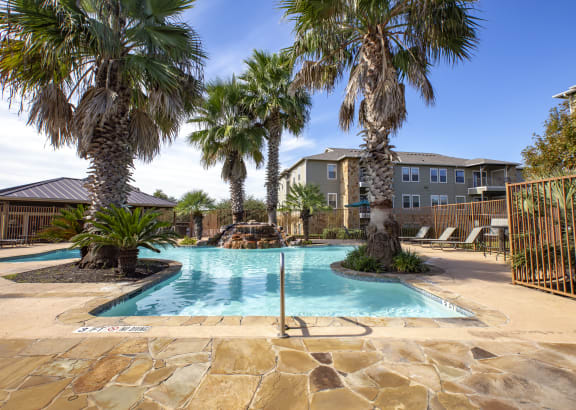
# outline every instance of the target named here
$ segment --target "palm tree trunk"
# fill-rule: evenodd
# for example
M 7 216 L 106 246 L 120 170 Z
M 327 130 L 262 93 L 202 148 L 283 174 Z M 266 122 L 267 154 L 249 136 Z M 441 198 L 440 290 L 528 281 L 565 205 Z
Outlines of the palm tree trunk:
M 307 211 L 302 211 L 300 216 L 302 220 L 303 224 L 304 241 L 308 241 L 309 239 L 309 227 L 310 213 Z
M 128 88 L 117 86 L 120 67 L 117 66 L 115 70 L 108 70 L 114 74 L 109 74 L 108 85 L 116 85 L 118 92 L 118 107 L 115 114 L 106 119 L 101 126 L 95 128 L 83 156 L 90 161 L 89 176 L 86 185 L 91 205 L 87 213 L 87 223 L 85 228 L 89 230 L 94 229 L 89 220 L 94 219 L 99 211 L 112 205 L 122 207 L 126 205 L 130 189 L 129 183 L 132 175 L 134 156 L 134 148 L 129 136 L 129 115 L 130 93 Z M 95 269 L 116 267 L 118 263 L 118 250 L 110 246 L 98 247 L 91 247 L 79 264 L 80 268 L 88 268 Z
M 282 125 L 280 116 L 277 113 L 272 116 L 268 130 L 269 137 L 268 140 L 268 155 L 266 177 L 267 202 L 268 224 L 277 224 L 278 189 L 279 173 L 279 147 L 281 140 Z
M 198 240 L 202 240 L 203 228 L 203 214 L 201 213 L 197 213 L 193 216 L 195 227 L 195 231 L 196 237 Z
M 233 219 L 233 223 L 238 223 L 242 222 L 244 215 L 244 207 L 243 209 L 244 201 L 244 178 L 239 178 L 235 177 L 230 179 L 230 196 L 231 204 Z
M 393 215 L 393 161 L 396 155 L 392 152 L 389 140 L 389 136 L 395 125 L 405 117 L 405 108 L 404 89 L 398 82 L 396 70 L 387 62 L 392 60 L 386 43 L 382 44 L 379 40 L 366 37 L 365 42 L 364 53 L 362 57 L 366 60 L 368 68 L 366 72 L 364 92 L 365 100 L 364 116 L 365 136 L 366 147 L 362 157 L 363 166 L 368 170 L 371 209 L 370 222 L 367 230 L 368 242 L 367 251 L 370 256 L 376 258 L 386 267 L 391 266 L 393 256 L 401 250 L 400 242 L 398 238 L 400 233 L 399 226 Z M 378 76 L 386 75 L 384 80 L 385 86 L 384 91 L 378 92 Z M 383 52 L 386 58 L 382 58 Z

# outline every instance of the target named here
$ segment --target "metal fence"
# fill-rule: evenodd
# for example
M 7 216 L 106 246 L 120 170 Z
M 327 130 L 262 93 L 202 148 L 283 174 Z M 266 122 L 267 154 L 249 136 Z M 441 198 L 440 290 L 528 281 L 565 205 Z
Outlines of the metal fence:
M 431 230 L 429 234 L 430 237 L 438 237 L 447 227 L 453 227 L 457 229 L 452 239 L 462 241 L 466 238 L 473 228 L 482 226 L 487 227 L 491 226 L 496 219 L 502 219 L 507 217 L 506 210 L 506 199 L 497 200 L 483 201 L 454 204 L 442 205 L 412 209 L 395 209 L 394 211 L 396 218 L 402 229 L 403 236 L 412 236 L 422 226 L 430 226 Z
M 507 185 L 508 203 L 508 212 L 510 224 L 512 262 L 512 278 L 514 283 L 536 288 L 571 297 L 576 297 L 576 251 L 575 224 L 576 176 L 546 179 Z
M 50 206 L 16 205 L 9 202 L 0 203 L 0 240 L 4 240 L 15 241 L 23 243 L 31 243 L 38 240 L 38 234 L 51 224 L 54 217 L 60 214 L 61 210 L 67 208 L 72 207 L 66 205 Z M 174 213 L 172 209 L 156 209 L 160 214 L 160 220 L 173 223 L 174 219 Z
M 41 206 L 13 205 L 9 203 L 0 204 L 0 239 L 5 240 L 15 240 L 28 243 L 34 241 L 38 233 L 51 224 L 53 218 L 60 213 L 64 206 Z

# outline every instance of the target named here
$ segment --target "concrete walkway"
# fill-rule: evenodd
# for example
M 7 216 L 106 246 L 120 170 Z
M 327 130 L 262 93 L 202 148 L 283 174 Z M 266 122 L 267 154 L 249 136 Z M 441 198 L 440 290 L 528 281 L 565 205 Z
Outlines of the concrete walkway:
M 129 291 L 134 284 L 19 284 L 0 278 L 0 407 L 10 409 L 79 409 L 83 408 L 156 409 L 168 408 L 219 409 L 500 409 L 573 408 L 576 391 L 576 301 L 510 284 L 509 266 L 477 253 L 432 250 L 418 247 L 417 251 L 445 270 L 442 274 L 427 277 L 430 286 L 437 294 L 456 295 L 456 303 L 482 306 L 485 312 L 494 312 L 494 320 L 485 317 L 486 327 L 441 327 L 422 320 L 397 318 L 379 319 L 353 324 L 339 318 L 289 331 L 293 338 L 275 339 L 276 329 L 267 317 L 171 317 L 145 318 L 151 327 L 148 332 L 137 334 L 73 334 L 78 325 L 73 310 L 100 304 L 111 293 Z M 47 262 L 0 263 L 0 275 L 41 266 Z M 115 318 L 93 318 L 88 321 L 91 326 L 113 325 Z M 121 324 L 141 324 L 134 318 L 121 318 Z M 17 252 L 8 248 L 0 250 L 0 258 L 8 256 L 4 251 Z M 46 249 L 35 246 L 36 253 Z

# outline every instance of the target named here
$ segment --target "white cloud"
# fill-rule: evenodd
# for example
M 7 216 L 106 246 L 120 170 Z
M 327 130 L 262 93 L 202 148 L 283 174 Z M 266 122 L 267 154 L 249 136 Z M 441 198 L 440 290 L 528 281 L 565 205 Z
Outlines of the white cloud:
M 280 152 L 283 153 L 289 152 L 306 148 L 312 148 L 316 145 L 315 141 L 306 137 L 301 137 L 290 136 L 283 138 L 280 147 Z
M 34 128 L 26 126 L 24 118 L 19 118 L 8 110 L 6 104 L 0 104 L 0 188 L 2 188 L 65 176 L 69 177 L 82 178 L 86 176 L 88 162 L 77 157 L 75 150 L 71 147 L 55 150 L 47 143 L 45 137 L 38 134 Z M 151 193 L 156 189 L 161 189 L 169 195 L 179 196 L 191 189 L 204 189 L 216 198 L 225 198 L 229 197 L 227 185 L 220 179 L 220 165 L 207 170 L 200 164 L 200 153 L 185 142 L 184 136 L 191 131 L 190 126 L 185 126 L 174 144 L 164 147 L 160 155 L 150 163 L 137 162 L 134 174 L 134 184 L 144 192 Z M 257 170 L 249 164 L 249 174 L 246 184 L 247 192 L 258 197 L 264 197 L 264 170 Z

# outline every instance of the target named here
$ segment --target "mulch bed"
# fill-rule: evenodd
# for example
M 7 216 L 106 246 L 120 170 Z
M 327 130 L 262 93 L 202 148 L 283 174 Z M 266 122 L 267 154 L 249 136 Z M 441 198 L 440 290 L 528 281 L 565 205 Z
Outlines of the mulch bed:
M 139 260 L 135 275 L 131 276 L 124 276 L 115 271 L 115 268 L 105 269 L 79 269 L 75 262 L 43 268 L 2 277 L 20 283 L 84 283 L 107 282 L 128 282 L 137 281 L 165 269 L 170 265 L 166 262 Z

